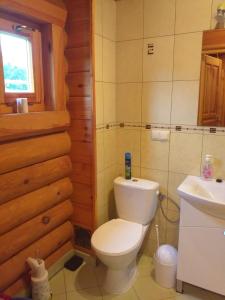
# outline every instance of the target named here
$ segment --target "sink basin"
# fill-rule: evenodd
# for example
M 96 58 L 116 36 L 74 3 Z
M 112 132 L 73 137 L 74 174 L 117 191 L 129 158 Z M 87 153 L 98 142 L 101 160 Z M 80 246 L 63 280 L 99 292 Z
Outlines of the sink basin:
M 220 218 L 225 219 L 225 183 L 224 181 L 220 183 L 216 182 L 216 180 L 205 180 L 199 177 L 195 176 L 187 176 L 183 183 L 179 186 L 177 190 L 180 197 L 185 200 L 198 209 L 210 215 Z

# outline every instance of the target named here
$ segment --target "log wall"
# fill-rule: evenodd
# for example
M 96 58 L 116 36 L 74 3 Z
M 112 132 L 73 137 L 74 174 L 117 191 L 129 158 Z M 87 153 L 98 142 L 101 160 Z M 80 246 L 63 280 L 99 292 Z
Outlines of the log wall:
M 0 291 L 13 296 L 21 290 L 29 288 L 29 269 L 26 263 L 27 256 L 45 258 L 46 266 L 50 267 L 73 248 L 72 238 L 73 234 L 73 226 L 70 219 L 73 214 L 73 206 L 71 200 L 73 189 L 71 179 L 72 163 L 69 155 L 71 151 L 71 139 L 67 131 L 70 124 L 70 118 L 65 109 L 65 73 L 68 67 L 64 66 L 65 60 L 63 55 L 64 49 L 64 26 L 66 14 L 62 0 L 49 0 L 50 6 L 45 0 L 41 0 L 42 5 L 36 6 L 35 1 L 17 1 L 11 6 L 9 0 L 4 0 L 0 7 L 5 7 L 9 13 L 15 11 L 22 15 L 30 16 L 37 19 L 42 18 L 41 22 L 50 24 L 52 31 L 52 47 L 50 52 L 52 65 L 50 70 L 54 84 L 49 81 L 45 84 L 52 84 L 51 93 L 45 95 L 45 99 L 47 111 L 39 113 L 17 114 L 8 114 L 0 115 L 0 249 Z M 44 11 L 45 7 L 55 11 L 54 16 L 52 11 L 46 11 L 44 15 L 38 11 Z M 59 9 L 52 4 L 60 4 Z M 22 9 L 28 5 L 27 10 Z M 47 48 L 49 52 L 49 43 Z
M 0 273 L 5 275 L 1 276 L 0 285 L 0 291 L 9 291 L 11 294 L 16 292 L 20 289 L 27 286 L 27 281 L 25 280 L 28 269 L 26 265 L 26 258 L 29 256 L 40 257 L 48 260 L 50 265 L 56 262 L 65 251 L 58 251 L 66 245 L 68 250 L 68 243 L 71 239 L 73 232 L 73 227 L 70 221 L 73 212 L 73 208 L 71 200 L 71 196 L 73 189 L 69 176 L 71 175 L 72 165 L 71 161 L 68 155 L 71 150 L 71 143 L 69 135 L 63 130 L 59 128 L 59 132 L 48 133 L 48 134 L 16 140 L 12 137 L 11 141 L 1 141 L 1 133 L 0 136 L 0 149 L 1 153 L 0 162 Z M 74 246 L 70 242 L 70 250 Z
M 65 53 L 68 64 L 68 72 L 67 81 L 69 92 L 68 110 L 71 118 L 71 125 L 69 132 L 71 138 L 72 144 L 70 155 L 73 169 L 71 177 L 74 187 L 74 192 L 72 198 L 74 207 L 73 222 L 74 226 L 79 226 L 92 232 L 94 229 L 95 182 L 95 119 L 93 91 L 92 88 L 93 73 L 92 68 L 92 36 L 91 32 L 92 28 L 91 11 L 92 0 L 65 0 L 68 13 L 66 28 L 68 39 Z

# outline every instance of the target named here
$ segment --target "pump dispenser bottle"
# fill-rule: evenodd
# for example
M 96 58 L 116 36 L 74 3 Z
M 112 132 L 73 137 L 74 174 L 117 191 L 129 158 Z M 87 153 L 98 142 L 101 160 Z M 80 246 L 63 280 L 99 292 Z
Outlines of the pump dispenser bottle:
M 208 154 L 206 154 L 204 160 L 202 170 L 202 175 L 203 179 L 207 180 L 211 180 L 213 177 L 213 156 Z

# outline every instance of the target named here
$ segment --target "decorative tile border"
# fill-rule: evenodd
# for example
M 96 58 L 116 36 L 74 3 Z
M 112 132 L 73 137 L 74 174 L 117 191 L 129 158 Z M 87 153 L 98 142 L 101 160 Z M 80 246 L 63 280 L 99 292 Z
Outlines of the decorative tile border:
M 219 134 L 225 134 L 225 127 L 207 127 L 199 126 L 183 125 L 163 124 L 159 124 L 141 123 L 121 122 L 113 122 L 115 123 L 100 124 L 96 126 L 96 130 L 104 129 L 119 128 L 143 128 L 147 130 L 155 129 L 170 130 L 174 132 L 198 133 Z

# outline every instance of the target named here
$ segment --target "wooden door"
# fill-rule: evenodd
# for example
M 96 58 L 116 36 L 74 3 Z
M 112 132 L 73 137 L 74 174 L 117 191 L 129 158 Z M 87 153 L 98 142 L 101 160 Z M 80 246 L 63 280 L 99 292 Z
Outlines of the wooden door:
M 203 55 L 202 60 L 201 74 L 200 91 L 199 106 L 198 121 L 198 125 L 209 126 L 221 126 L 222 120 L 222 106 L 223 98 L 222 100 L 223 95 L 222 90 L 222 60 L 218 58 L 207 55 Z

